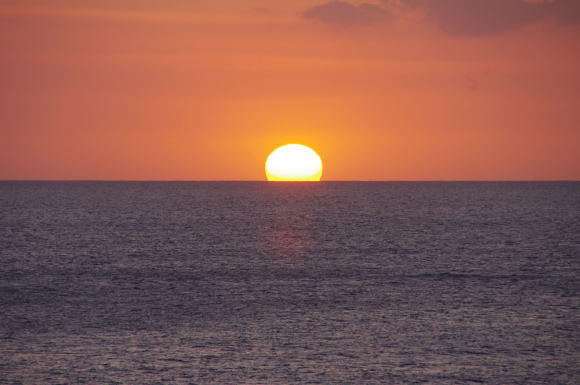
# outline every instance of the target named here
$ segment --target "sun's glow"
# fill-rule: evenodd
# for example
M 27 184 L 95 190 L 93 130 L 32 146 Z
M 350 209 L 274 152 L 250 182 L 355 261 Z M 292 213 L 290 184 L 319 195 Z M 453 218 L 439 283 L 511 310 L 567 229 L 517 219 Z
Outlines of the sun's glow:
M 266 176 L 268 181 L 320 181 L 322 173 L 322 161 L 319 155 L 315 151 L 308 147 L 300 144 L 287 144 L 276 149 L 268 156 L 265 166 Z

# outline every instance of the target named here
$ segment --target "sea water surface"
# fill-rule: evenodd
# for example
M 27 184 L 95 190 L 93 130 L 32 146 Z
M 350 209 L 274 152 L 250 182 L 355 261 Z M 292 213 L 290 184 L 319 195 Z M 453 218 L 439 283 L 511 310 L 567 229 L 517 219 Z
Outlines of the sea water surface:
M 580 183 L 401 183 L 326 182 L 316 183 L 211 182 L 0 182 L 0 384 L 579 384 L 580 302 Z

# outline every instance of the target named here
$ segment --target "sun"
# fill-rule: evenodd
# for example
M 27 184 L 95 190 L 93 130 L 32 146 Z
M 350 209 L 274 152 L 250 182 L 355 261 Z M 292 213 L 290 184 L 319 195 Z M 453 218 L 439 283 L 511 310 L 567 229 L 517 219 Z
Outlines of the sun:
M 268 156 L 265 166 L 266 176 L 268 181 L 320 181 L 322 173 L 322 161 L 319 155 L 315 151 L 308 147 L 300 144 L 287 144 L 276 149 Z

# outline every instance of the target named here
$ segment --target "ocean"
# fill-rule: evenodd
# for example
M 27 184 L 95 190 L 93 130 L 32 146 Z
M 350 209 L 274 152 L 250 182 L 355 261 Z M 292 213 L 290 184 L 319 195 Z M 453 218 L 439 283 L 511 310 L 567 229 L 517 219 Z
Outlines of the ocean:
M 580 182 L 333 182 L 305 183 L 226 182 L 5 182 L 0 182 L 0 384 L 556 384 L 580 384 Z

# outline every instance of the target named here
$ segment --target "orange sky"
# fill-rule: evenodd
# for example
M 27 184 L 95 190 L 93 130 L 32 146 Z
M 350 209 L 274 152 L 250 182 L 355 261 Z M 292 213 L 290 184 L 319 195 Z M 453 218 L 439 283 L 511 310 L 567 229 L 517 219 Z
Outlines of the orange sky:
M 333 2 L 325 0 L 51 0 L 0 0 L 0 179 L 263 180 L 266 155 L 277 146 L 295 142 L 312 146 L 324 158 L 326 180 L 580 180 L 580 3 L 576 0 L 378 0 Z

